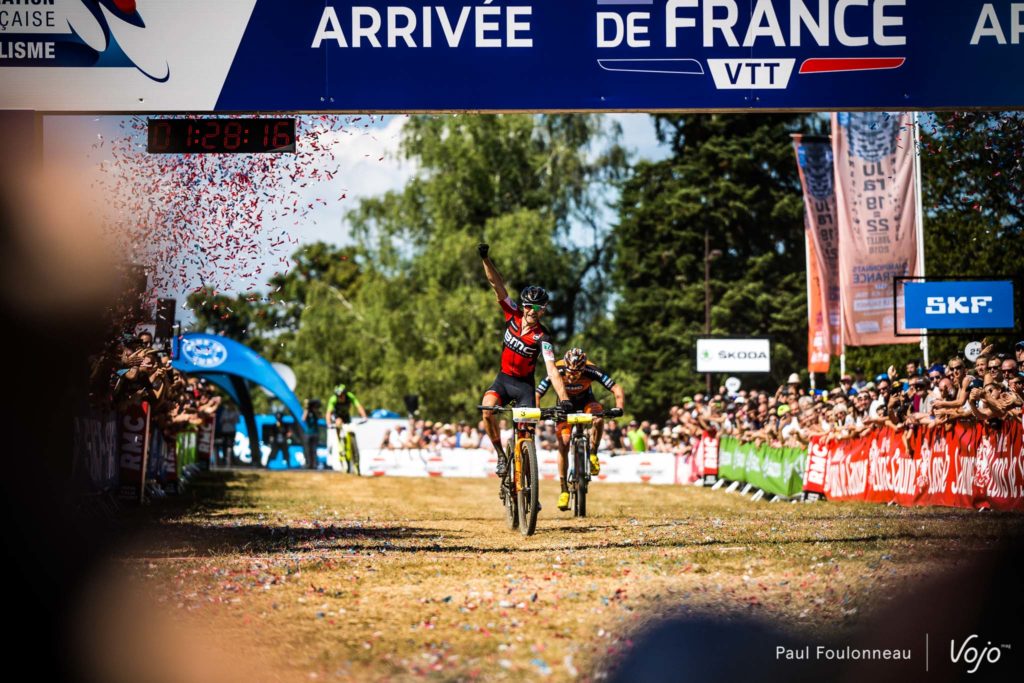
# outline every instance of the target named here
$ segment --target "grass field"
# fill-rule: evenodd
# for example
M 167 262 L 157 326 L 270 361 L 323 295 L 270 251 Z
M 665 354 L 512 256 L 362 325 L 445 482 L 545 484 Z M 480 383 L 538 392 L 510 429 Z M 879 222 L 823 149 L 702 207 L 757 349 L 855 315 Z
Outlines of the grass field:
M 906 509 L 876 505 L 753 503 L 739 495 L 690 487 L 596 485 L 590 497 L 591 518 L 576 520 L 555 508 L 556 485 L 545 486 L 537 534 L 529 539 L 504 528 L 495 480 L 359 478 L 331 473 L 218 473 L 205 474 L 180 501 L 161 501 L 126 520 L 134 535 L 112 568 L 101 598 L 122 612 L 89 627 L 100 641 L 95 664 L 113 678 L 132 679 L 122 651 L 131 647 L 155 661 L 172 660 L 164 680 L 203 679 L 185 670 L 181 648 L 194 647 L 242 680 L 306 680 L 504 679 L 598 680 L 645 622 L 675 614 L 756 615 L 793 632 L 842 633 L 884 606 L 891 591 L 952 567 L 974 552 L 1024 530 L 1021 516 L 939 509 Z M 145 634 L 134 627 L 143 615 L 160 615 L 169 630 Z M 114 641 L 122 654 L 106 653 Z

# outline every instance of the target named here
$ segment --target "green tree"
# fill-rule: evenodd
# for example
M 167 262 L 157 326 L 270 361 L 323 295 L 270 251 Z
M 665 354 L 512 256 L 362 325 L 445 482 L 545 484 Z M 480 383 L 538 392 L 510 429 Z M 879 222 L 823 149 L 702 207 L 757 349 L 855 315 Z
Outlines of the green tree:
M 357 262 L 358 255 L 353 247 L 342 248 L 320 242 L 300 247 L 291 257 L 295 265 L 287 273 L 275 275 L 268 280 L 266 292 L 227 296 L 205 288 L 189 295 L 187 302 L 196 320 L 192 329 L 223 335 L 244 343 L 272 360 L 289 361 L 289 343 L 296 333 L 311 288 L 315 282 L 332 287 L 350 296 L 359 286 L 360 272 Z
M 630 406 L 643 417 L 659 417 L 684 395 L 703 389 L 704 378 L 695 371 L 695 338 L 704 332 L 704 302 L 705 234 L 721 256 L 711 263 L 711 333 L 726 335 L 771 335 L 775 381 L 783 380 L 790 370 L 801 366 L 806 353 L 806 306 L 802 200 L 790 132 L 817 132 L 821 120 L 792 115 L 714 115 L 706 116 L 657 116 L 659 138 L 671 144 L 673 156 L 657 163 L 639 163 L 622 190 L 615 254 L 615 281 L 620 298 L 607 334 L 602 335 L 614 371 L 626 373 L 634 384 Z M 749 376 L 748 383 L 764 382 L 764 378 Z

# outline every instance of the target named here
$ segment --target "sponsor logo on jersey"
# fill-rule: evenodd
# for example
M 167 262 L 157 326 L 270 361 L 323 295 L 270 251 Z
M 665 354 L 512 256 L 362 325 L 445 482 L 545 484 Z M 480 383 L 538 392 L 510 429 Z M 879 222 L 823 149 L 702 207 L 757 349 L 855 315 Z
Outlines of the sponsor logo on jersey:
M 528 358 L 535 358 L 537 351 L 537 347 L 526 343 L 525 341 L 513 334 L 511 330 L 506 329 L 504 337 L 504 345 L 516 353 Z

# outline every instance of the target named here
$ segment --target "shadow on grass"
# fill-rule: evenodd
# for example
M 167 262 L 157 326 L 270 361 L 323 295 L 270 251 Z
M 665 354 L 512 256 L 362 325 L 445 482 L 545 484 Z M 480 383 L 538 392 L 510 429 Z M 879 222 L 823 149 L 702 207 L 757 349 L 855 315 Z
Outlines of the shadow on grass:
M 713 550 L 717 548 L 771 548 L 809 546 L 821 544 L 857 544 L 871 546 L 898 541 L 958 541 L 963 535 L 918 535 L 906 533 L 827 537 L 807 537 L 788 539 L 742 539 L 732 538 L 692 540 L 652 539 L 633 541 L 562 543 L 566 529 L 541 530 L 528 541 L 515 532 L 507 531 L 504 544 L 488 545 L 465 542 L 467 534 L 434 528 L 409 525 L 330 525 L 313 528 L 257 524 L 227 525 L 182 523 L 163 526 L 149 544 L 151 550 L 162 557 L 190 557 L 198 555 L 304 553 L 320 555 L 324 553 L 372 553 L 406 555 L 422 553 L 448 555 L 498 555 L 512 553 L 543 554 L 570 549 L 575 551 L 629 549 L 636 551 L 666 549 Z M 555 543 L 536 544 L 547 539 Z M 989 540 L 996 541 L 1001 537 L 993 535 Z
M 312 526 L 261 522 L 253 517 L 266 511 L 248 498 L 246 484 L 260 475 L 256 472 L 237 470 L 205 473 L 196 477 L 179 497 L 165 499 L 134 512 L 142 516 L 147 549 L 167 557 L 243 553 L 262 554 L 285 553 L 414 553 L 467 554 L 546 553 L 559 550 L 660 549 L 709 549 L 731 546 L 758 548 L 796 547 L 823 544 L 849 544 L 869 546 L 900 541 L 956 541 L 968 537 L 975 541 L 993 541 L 1021 535 L 1021 527 L 988 534 L 954 525 L 944 529 L 925 532 L 894 529 L 878 533 L 828 535 L 814 528 L 790 530 L 791 537 L 754 538 L 754 530 L 732 529 L 730 524 L 712 528 L 666 522 L 630 524 L 626 519 L 617 522 L 565 519 L 542 521 L 535 536 L 528 540 L 504 528 L 500 519 L 466 518 L 462 521 L 492 522 L 494 527 L 483 530 L 478 538 L 469 532 L 442 526 L 458 520 L 404 520 L 400 523 L 362 523 L 355 521 Z M 652 528 L 679 528 L 680 535 L 649 537 Z M 612 532 L 643 535 L 641 539 L 602 539 L 600 535 Z M 798 526 L 816 519 L 833 519 L 815 517 L 792 520 Z M 681 519 L 693 521 L 689 514 Z M 703 537 L 709 531 L 714 538 Z

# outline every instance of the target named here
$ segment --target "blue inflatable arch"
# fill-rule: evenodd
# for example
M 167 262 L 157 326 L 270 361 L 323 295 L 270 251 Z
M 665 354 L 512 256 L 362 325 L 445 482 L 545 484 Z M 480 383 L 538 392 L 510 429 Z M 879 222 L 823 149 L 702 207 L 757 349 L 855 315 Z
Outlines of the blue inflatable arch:
M 262 386 L 286 407 L 303 433 L 307 435 L 308 429 L 301 419 L 303 411 L 300 401 L 269 362 L 261 356 L 242 344 L 223 336 L 194 332 L 185 334 L 175 340 L 175 347 L 172 351 L 172 366 L 183 373 L 203 377 L 223 390 L 238 406 L 244 418 L 250 435 L 258 435 L 250 391 L 250 383 Z

